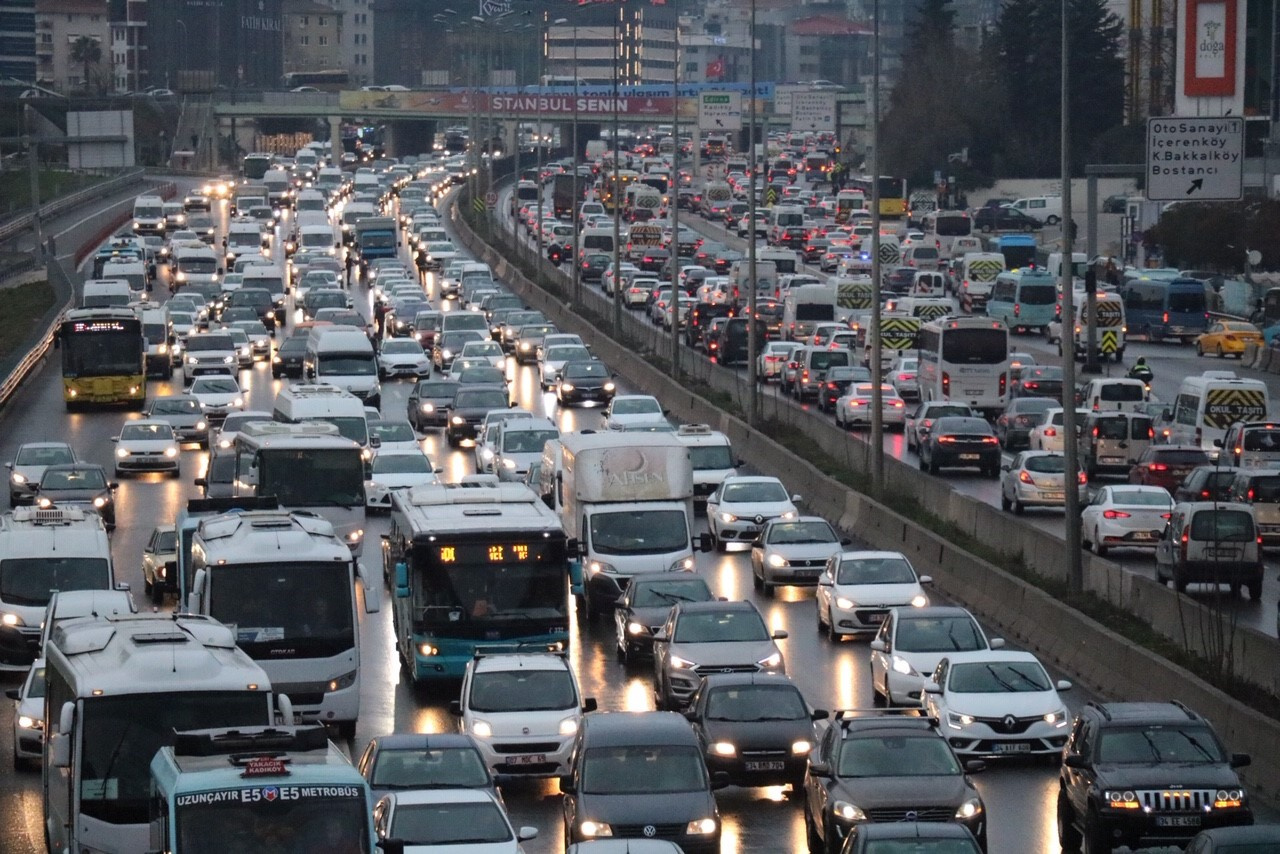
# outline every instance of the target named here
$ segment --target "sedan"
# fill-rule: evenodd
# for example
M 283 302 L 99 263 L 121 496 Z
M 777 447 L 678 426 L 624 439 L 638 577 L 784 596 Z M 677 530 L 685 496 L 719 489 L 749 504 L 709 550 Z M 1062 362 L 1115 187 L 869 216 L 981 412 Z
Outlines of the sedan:
M 385 339 L 381 344 L 378 355 L 378 371 L 380 379 L 387 379 L 395 377 L 410 377 L 417 378 L 430 375 L 432 368 L 432 362 L 419 342 L 413 337 Z
M 779 379 L 786 363 L 790 361 L 795 350 L 801 345 L 797 342 L 768 341 L 757 358 L 757 374 L 761 382 L 766 382 Z
M 829 633 L 831 640 L 836 641 L 846 635 L 878 632 L 892 608 L 922 608 L 930 604 L 922 586 L 933 583 L 931 576 L 919 576 L 907 558 L 899 552 L 863 551 L 846 551 L 832 558 L 819 578 L 815 599 L 818 629 Z
M 754 587 L 772 597 L 775 586 L 781 585 L 814 586 L 830 558 L 852 541 L 841 538 L 826 520 L 815 516 L 802 516 L 794 519 L 774 519 L 768 522 L 751 546 L 751 561 Z
M 1197 467 L 1185 476 L 1173 493 L 1173 502 L 1196 501 L 1230 501 L 1229 495 L 1232 483 L 1236 475 L 1241 469 L 1233 466 L 1215 465 L 1206 465 Z
M 672 607 L 678 603 L 711 601 L 715 598 L 705 580 L 696 574 L 679 572 L 640 574 L 633 578 L 614 610 L 617 658 L 625 663 L 638 655 L 651 655 L 653 648 L 653 637 L 667 619 Z
M 919 404 L 913 412 L 907 414 L 903 429 L 908 449 L 918 453 L 923 442 L 927 441 L 933 425 L 938 418 L 950 416 L 958 416 L 979 417 L 968 404 L 939 401 L 927 401 Z
M 904 356 L 896 360 L 888 375 L 888 380 L 900 397 L 906 400 L 919 400 L 920 396 L 919 382 L 917 377 L 919 360 L 913 356 L 908 357 Z
M 375 830 L 380 840 L 401 840 L 405 854 L 428 854 L 432 851 L 482 851 L 486 854 L 522 854 L 520 842 L 537 837 L 537 828 L 531 826 L 514 829 L 501 802 L 494 794 L 478 789 L 435 789 L 400 791 L 383 796 L 375 806 L 373 814 Z M 328 850 L 346 850 L 341 844 Z
M 1231 355 L 1242 358 L 1247 345 L 1251 343 L 1260 347 L 1265 345 L 1263 336 L 1253 324 L 1248 322 L 1220 320 L 1210 324 L 1207 330 L 1195 339 L 1196 353 L 1201 356 L 1211 353 L 1221 358 Z
M 787 631 L 770 631 L 756 605 L 745 601 L 727 602 L 718 600 L 709 602 L 684 602 L 674 606 L 667 620 L 654 637 L 654 675 L 658 709 L 676 709 L 686 705 L 700 685 L 703 674 L 710 672 L 731 672 L 786 673 L 783 657 L 775 641 L 787 638 Z
M 495 783 L 476 743 L 470 735 L 453 733 L 443 734 L 422 734 L 399 733 L 373 737 L 366 747 L 356 765 L 358 771 L 369 783 L 376 798 L 396 791 L 437 788 L 474 788 L 496 794 Z
M 485 386 L 459 386 L 452 401 L 445 408 L 445 437 L 450 447 L 456 447 L 465 441 L 474 442 L 477 427 L 489 411 L 506 409 L 513 405 L 509 402 L 506 390 Z
M 781 482 L 776 477 L 736 475 L 726 478 L 720 486 L 708 496 L 706 510 L 709 529 L 717 550 L 725 551 L 730 542 L 750 543 L 754 541 L 767 522 L 778 517 L 787 521 L 799 516 L 795 503 L 801 500 L 799 495 L 789 495 Z
M 1198 445 L 1183 446 L 1171 445 L 1152 445 L 1146 449 L 1130 469 L 1128 483 L 1161 486 L 1172 494 L 1181 482 L 1195 467 L 1211 465 L 1211 461 L 1207 453 Z
M 557 401 L 562 408 L 577 405 L 607 404 L 613 400 L 616 388 L 613 376 L 604 364 L 598 361 L 567 362 L 562 368 L 558 379 L 554 386 Z
M 1060 366 L 1040 365 L 1030 365 L 1022 368 L 1019 378 L 1011 384 L 1011 396 L 1017 398 L 1048 398 L 1056 401 L 1061 399 L 1063 387 L 1063 370 Z
M 1016 454 L 1009 463 L 1001 466 L 1001 508 L 1021 515 L 1027 507 L 1065 507 L 1066 458 L 1058 453 L 1043 451 L 1023 451 Z M 1084 471 L 1079 471 L 1077 475 L 1078 482 L 1077 491 L 1083 501 L 1087 496 L 1087 478 Z
M 1031 431 L 1043 420 L 1045 413 L 1057 406 L 1056 400 L 1040 397 L 1020 397 L 1010 400 L 1005 409 L 997 418 L 995 424 L 995 431 L 1003 449 L 1012 451 L 1029 445 Z
M 236 380 L 230 377 L 217 375 L 195 377 L 189 389 L 190 395 L 198 400 L 204 412 L 206 419 L 212 422 L 221 422 L 230 412 L 244 410 L 244 395 Z
M 208 423 L 198 399 L 188 394 L 179 394 L 153 398 L 144 412 L 144 417 L 150 420 L 164 421 L 170 425 L 177 440 L 181 443 L 196 443 L 202 447 L 208 447 L 209 435 Z
M 62 442 L 32 442 L 19 445 L 13 461 L 5 465 L 10 470 L 9 483 L 9 499 L 11 507 L 33 503 L 37 486 L 47 468 L 52 465 L 72 464 L 78 461 L 75 451 L 69 444 Z
M 828 711 L 811 709 L 798 688 L 785 676 L 775 674 L 731 673 L 707 675 L 691 702 L 686 715 L 697 734 L 708 770 L 714 775 L 725 774 L 731 785 L 746 786 L 792 785 L 797 792 L 802 784 L 809 753 L 816 742 L 814 721 L 828 718 Z
M 920 445 L 919 469 L 936 474 L 944 467 L 977 467 L 985 477 L 999 478 L 1001 455 L 998 441 L 990 425 L 983 418 L 956 416 L 947 416 L 936 420 L 927 440 Z
M 418 382 L 408 396 L 406 407 L 406 415 L 411 425 L 420 432 L 432 427 L 444 427 L 447 422 L 447 407 L 453 400 L 460 384 L 455 381 L 444 379 L 423 379 Z
M 79 463 L 48 466 L 43 473 L 37 488 L 36 505 L 42 509 L 79 506 L 101 515 L 107 528 L 112 530 L 115 525 L 114 493 L 118 487 L 117 483 L 108 480 L 104 469 L 100 464 Z
M 1102 488 L 1082 511 L 1080 524 L 1082 547 L 1091 548 L 1098 555 L 1105 555 L 1112 547 L 1154 549 L 1167 525 L 1175 502 L 1166 489 L 1159 486 L 1129 485 L 1110 485 Z
M 391 450 L 379 450 L 373 459 L 370 479 L 366 483 L 366 505 L 368 509 L 389 512 L 392 507 L 391 495 L 394 491 L 409 489 L 422 485 L 436 483 L 438 470 L 433 466 L 431 460 L 420 450 Z
M 1059 406 L 1047 409 L 1038 424 L 1032 427 L 1028 435 L 1028 445 L 1030 449 L 1064 453 L 1065 429 L 1065 411 Z M 1075 428 L 1078 432 L 1088 414 L 1088 410 L 1076 409 Z
M 545 347 L 540 356 L 538 364 L 541 388 L 546 391 L 555 388 L 556 380 L 566 363 L 589 361 L 592 357 L 590 352 L 584 345 L 562 344 Z
M 871 374 L 868 368 L 860 366 L 832 366 L 822 375 L 817 396 L 817 404 L 820 411 L 835 412 L 837 400 L 846 394 L 852 385 L 871 382 Z
M 1002 638 L 988 638 L 971 613 L 964 608 L 951 606 L 930 606 L 919 608 L 897 608 L 890 611 L 875 638 L 871 642 L 871 678 L 876 704 L 917 706 L 921 703 L 924 686 L 944 656 L 962 652 L 999 649 L 1005 645 Z
M 949 653 L 937 666 L 930 681 L 925 683 L 924 707 L 926 715 L 938 721 L 955 753 L 964 756 L 1032 756 L 1057 759 L 1066 743 L 1071 716 L 1058 692 L 1070 689 L 1073 685 L 1067 680 L 1052 681 L 1040 662 L 1029 652 L 1005 650 Z
M 291 378 L 301 378 L 303 371 L 303 365 L 307 344 L 307 335 L 294 335 L 281 343 L 272 357 L 272 377 L 277 379 L 286 377 Z
M 615 396 L 602 414 L 605 428 L 613 430 L 624 429 L 627 425 L 640 424 L 648 424 L 666 420 L 666 412 L 657 398 L 650 395 L 631 394 Z
M 157 420 L 138 420 L 125 423 L 120 433 L 111 440 L 116 444 L 114 468 L 116 476 L 139 471 L 164 471 L 178 476 L 180 449 L 175 433 L 167 421 Z
M 392 450 L 399 450 L 420 451 L 421 447 L 418 438 L 409 422 L 404 420 L 382 419 L 368 418 L 367 423 L 368 431 L 373 445 L 380 453 Z
M 893 850 L 918 851 L 945 851 L 949 854 L 982 854 L 982 848 L 970 830 L 965 825 L 943 822 L 927 821 L 907 822 L 867 822 L 853 824 L 840 854 L 873 854 L 878 851 Z
M 859 424 L 871 425 L 872 419 L 873 393 L 875 387 L 870 383 L 854 385 L 835 402 L 835 421 L 837 426 L 850 429 Z M 881 421 L 885 428 L 902 430 L 905 425 L 906 404 L 892 385 L 880 384 L 881 402 Z

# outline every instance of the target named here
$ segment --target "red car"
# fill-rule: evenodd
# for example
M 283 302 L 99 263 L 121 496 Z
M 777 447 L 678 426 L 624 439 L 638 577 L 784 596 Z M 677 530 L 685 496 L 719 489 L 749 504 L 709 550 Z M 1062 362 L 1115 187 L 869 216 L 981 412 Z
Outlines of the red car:
M 1154 445 L 1147 448 L 1130 469 L 1129 482 L 1134 484 L 1162 486 L 1172 494 L 1181 482 L 1194 468 L 1211 464 L 1208 454 L 1199 446 Z

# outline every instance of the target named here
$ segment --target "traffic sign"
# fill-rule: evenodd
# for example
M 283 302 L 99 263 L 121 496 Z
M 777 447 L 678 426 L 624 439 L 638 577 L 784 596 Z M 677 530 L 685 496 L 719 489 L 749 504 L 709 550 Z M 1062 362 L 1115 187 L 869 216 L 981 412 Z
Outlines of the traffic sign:
M 835 93 L 830 91 L 795 91 L 791 96 L 792 131 L 797 131 L 834 133 L 836 129 L 835 110 Z
M 742 93 L 738 91 L 715 91 L 698 93 L 698 130 L 709 132 L 723 132 L 740 131 L 742 127 Z
M 478 213 L 484 213 L 486 209 L 485 201 L 479 198 L 474 198 L 472 203 L 473 205 L 473 209 Z
M 498 201 L 498 192 L 490 191 L 486 193 L 484 200 L 486 206 L 491 209 L 496 208 Z
M 1152 201 L 1193 201 L 1238 200 L 1243 196 L 1244 124 L 1243 117 L 1165 117 L 1147 119 L 1146 198 Z

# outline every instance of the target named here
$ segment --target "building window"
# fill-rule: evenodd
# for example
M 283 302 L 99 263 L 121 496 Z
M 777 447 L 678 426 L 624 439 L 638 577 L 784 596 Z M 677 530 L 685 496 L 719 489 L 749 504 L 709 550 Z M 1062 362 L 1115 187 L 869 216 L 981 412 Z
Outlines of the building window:
M 309 25 L 309 16 L 303 15 L 301 18 L 300 26 L 305 27 Z
M 697 62 L 687 62 L 685 65 L 684 70 L 686 74 L 696 74 L 700 69 L 700 64 Z
M 327 25 L 326 18 L 323 16 L 319 16 L 317 20 L 318 27 L 324 27 Z
M 327 36 L 322 35 L 318 37 L 318 46 L 327 46 L 328 42 Z
M 306 46 L 310 44 L 309 37 L 310 36 L 304 35 L 300 37 L 300 45 Z
M 810 44 L 808 45 L 801 45 L 799 49 L 800 55 L 815 55 L 818 51 L 815 45 Z

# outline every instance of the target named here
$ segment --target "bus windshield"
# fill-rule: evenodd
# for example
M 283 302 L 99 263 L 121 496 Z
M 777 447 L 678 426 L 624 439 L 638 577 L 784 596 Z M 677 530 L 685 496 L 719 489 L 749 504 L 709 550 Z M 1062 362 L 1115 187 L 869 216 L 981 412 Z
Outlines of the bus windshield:
M 236 627 L 237 644 L 252 658 L 317 658 L 334 656 L 355 646 L 350 563 L 331 562 L 232 566 L 218 566 L 210 569 L 209 594 L 209 612 L 215 619 Z
M 415 565 L 422 582 L 415 587 L 422 622 L 459 628 L 464 624 L 506 624 L 523 634 L 536 633 L 546 625 L 530 624 L 531 620 L 560 625 L 567 617 L 567 599 L 564 586 L 564 564 L 558 560 L 546 559 L 537 562 L 521 563 L 510 560 L 496 563 L 461 560 L 453 564 L 424 559 L 420 553 Z M 466 550 L 460 546 L 458 550 L 466 557 Z
M 1008 338 L 1005 329 L 983 329 L 948 330 L 944 332 L 942 346 L 942 361 L 955 364 L 998 364 L 1008 359 Z
M 364 790 L 359 786 L 298 787 L 299 797 L 248 800 L 248 794 L 258 794 L 258 789 L 248 789 L 178 794 L 175 818 L 181 854 L 214 854 L 225 851 L 324 851 L 369 854 L 369 816 L 364 799 Z M 321 796 L 307 796 L 322 791 Z
M 364 467 L 359 451 L 355 449 L 317 449 L 301 448 L 262 450 L 259 455 L 257 491 L 259 495 L 275 495 L 284 507 L 330 506 L 355 507 L 364 505 Z
M 97 589 L 110 589 L 112 578 L 106 558 L 45 556 L 29 558 L 11 558 L 0 561 L 0 601 L 15 606 L 46 606 L 54 591 Z
M 66 328 L 61 342 L 63 374 L 67 377 L 103 376 L 142 373 L 143 340 L 139 328 L 116 331 L 98 331 L 65 333 Z

